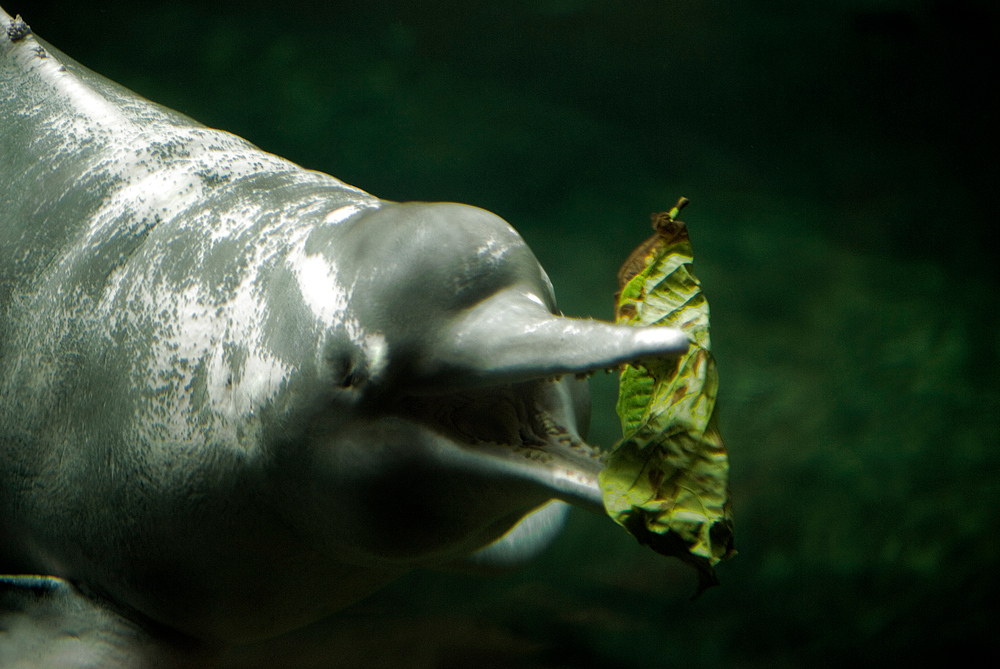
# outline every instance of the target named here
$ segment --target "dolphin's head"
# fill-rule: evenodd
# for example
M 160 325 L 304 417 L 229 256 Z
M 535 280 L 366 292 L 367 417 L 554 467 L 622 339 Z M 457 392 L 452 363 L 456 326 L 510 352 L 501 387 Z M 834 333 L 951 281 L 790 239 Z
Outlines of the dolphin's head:
M 586 374 L 645 357 L 677 355 L 688 347 L 684 333 L 666 328 L 638 328 L 564 317 L 557 310 L 551 283 L 524 240 L 501 217 L 474 207 L 456 204 L 394 203 L 360 214 L 339 232 L 317 233 L 305 249 L 311 262 L 323 261 L 331 270 L 316 273 L 318 280 L 336 280 L 348 297 L 349 308 L 321 345 L 319 378 L 323 379 L 323 402 L 315 406 L 304 437 L 282 451 L 291 460 L 280 470 L 300 472 L 300 481 L 282 487 L 285 508 L 294 509 L 294 522 L 308 525 L 307 535 L 321 537 L 343 555 L 359 548 L 358 559 L 420 564 L 451 559 L 487 546 L 533 509 L 553 498 L 598 510 L 603 508 L 596 478 L 602 466 L 599 451 L 584 442 L 590 417 Z

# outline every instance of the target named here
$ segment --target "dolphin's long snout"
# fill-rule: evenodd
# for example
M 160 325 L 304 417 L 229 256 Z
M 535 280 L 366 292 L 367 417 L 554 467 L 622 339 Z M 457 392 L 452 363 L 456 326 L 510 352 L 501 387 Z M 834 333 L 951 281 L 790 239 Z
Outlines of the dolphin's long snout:
M 433 356 L 422 360 L 416 375 L 421 384 L 428 383 L 438 388 L 455 389 L 492 386 L 571 374 L 584 374 L 647 358 L 677 357 L 688 349 L 689 339 L 682 330 L 664 327 L 639 327 L 552 315 L 524 285 L 516 285 L 500 292 L 464 313 L 446 330 L 434 347 Z

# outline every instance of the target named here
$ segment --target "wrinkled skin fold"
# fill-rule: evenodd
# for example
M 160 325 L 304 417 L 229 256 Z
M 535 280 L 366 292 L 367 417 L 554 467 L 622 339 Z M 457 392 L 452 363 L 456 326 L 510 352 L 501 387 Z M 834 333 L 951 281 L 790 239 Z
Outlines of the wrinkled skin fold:
M 188 647 L 211 649 L 280 634 L 339 610 L 414 567 L 527 560 L 557 529 L 563 512 L 551 499 L 601 510 L 598 453 L 584 442 L 590 402 L 581 375 L 642 358 L 679 355 L 688 340 L 679 330 L 623 326 L 559 316 L 550 282 L 521 237 L 499 216 L 463 204 L 386 202 L 319 172 L 309 171 L 137 96 L 73 62 L 0 9 L 0 570 L 3 586 L 0 646 L 18 637 L 30 646 L 32 629 L 63 630 L 70 608 L 101 632 L 90 638 L 115 640 L 106 666 L 154 666 L 149 662 L 192 662 Z M 544 507 L 536 519 L 503 537 L 532 511 Z

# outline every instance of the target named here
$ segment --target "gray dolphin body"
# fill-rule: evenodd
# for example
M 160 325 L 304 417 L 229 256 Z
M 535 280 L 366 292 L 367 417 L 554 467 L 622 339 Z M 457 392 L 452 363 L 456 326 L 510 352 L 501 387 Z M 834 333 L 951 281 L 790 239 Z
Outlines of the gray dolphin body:
M 504 550 L 541 544 L 562 513 L 551 499 L 600 508 L 597 453 L 582 441 L 590 409 L 585 384 L 574 376 L 647 356 L 675 355 L 688 347 L 683 332 L 662 328 L 634 328 L 559 316 L 548 278 L 519 235 L 502 218 L 466 205 L 386 202 L 319 172 L 309 171 L 137 96 L 68 59 L 0 10 L 0 575 L 0 658 L 114 666 L 185 665 L 222 645 L 264 638 L 308 624 L 370 593 L 412 567 L 502 559 Z

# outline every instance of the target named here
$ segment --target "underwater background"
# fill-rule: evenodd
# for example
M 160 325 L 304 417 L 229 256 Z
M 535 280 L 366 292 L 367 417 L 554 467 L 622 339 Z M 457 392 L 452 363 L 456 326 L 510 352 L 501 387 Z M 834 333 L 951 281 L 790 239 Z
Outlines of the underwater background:
M 695 572 L 643 548 L 609 519 L 575 510 L 561 539 L 529 568 L 499 578 L 418 571 L 333 618 L 272 643 L 252 666 L 247 651 L 235 651 L 224 666 L 386 668 L 649 668 L 951 665 L 997 647 L 1000 551 L 1000 255 L 995 241 L 1000 87 L 993 83 L 999 9 L 989 0 L 738 0 L 580 0 L 316 2 L 87 2 L 4 0 L 8 13 L 21 13 L 37 34 L 85 65 L 147 97 L 389 200 L 457 200 L 495 211 L 521 232 L 549 273 L 566 314 L 611 319 L 616 268 L 649 233 L 649 213 L 669 208 L 683 194 L 693 201 L 684 212 L 694 246 L 696 269 L 712 308 L 712 341 L 721 376 L 719 419 L 730 454 L 738 556 L 717 568 L 722 584 L 694 602 Z M 612 374 L 594 377 L 591 442 L 609 449 L 621 434 L 613 411 L 618 382 Z

